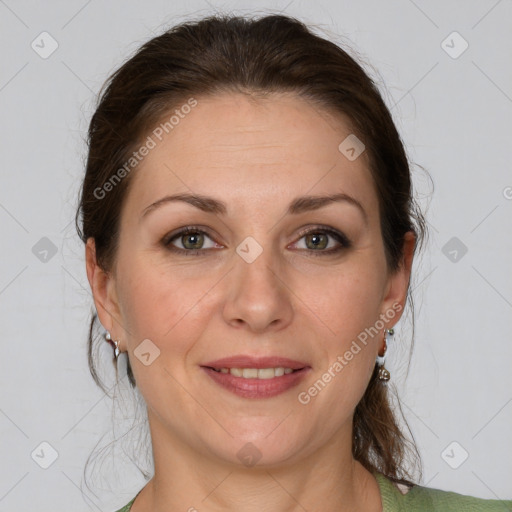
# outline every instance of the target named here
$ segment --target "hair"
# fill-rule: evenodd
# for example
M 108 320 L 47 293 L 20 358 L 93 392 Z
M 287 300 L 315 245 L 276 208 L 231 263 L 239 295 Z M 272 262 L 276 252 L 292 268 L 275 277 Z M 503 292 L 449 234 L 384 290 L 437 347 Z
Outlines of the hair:
M 378 196 L 381 229 L 387 265 L 390 272 L 396 272 L 403 263 L 404 234 L 411 230 L 416 237 L 415 253 L 422 244 L 426 233 L 426 222 L 413 196 L 409 162 L 398 131 L 375 83 L 356 60 L 338 45 L 313 33 L 303 22 L 285 15 L 269 15 L 258 18 L 216 15 L 180 24 L 148 41 L 108 79 L 103 88 L 88 130 L 88 155 L 76 218 L 77 231 L 84 244 L 90 238 L 94 238 L 98 265 L 107 272 L 111 271 L 116 257 L 121 210 L 133 177 L 128 175 L 111 187 L 105 197 L 99 198 L 97 193 L 131 157 L 133 151 L 164 116 L 191 97 L 204 97 L 226 92 L 265 96 L 269 93 L 292 93 L 348 120 L 352 131 L 364 142 L 370 170 Z M 376 366 L 364 395 L 357 406 L 353 418 L 353 457 L 370 471 L 381 473 L 396 482 L 413 486 L 411 473 L 405 466 L 409 462 L 419 465 L 419 454 L 413 440 L 406 439 L 398 423 L 404 418 L 400 407 L 394 411 L 390 390 L 378 377 Z M 96 383 L 105 390 L 99 377 L 93 355 L 94 333 L 98 314 L 92 313 L 88 343 L 89 368 Z M 127 373 L 131 387 L 137 386 L 128 360 Z M 408 286 L 407 299 L 413 310 L 412 297 Z

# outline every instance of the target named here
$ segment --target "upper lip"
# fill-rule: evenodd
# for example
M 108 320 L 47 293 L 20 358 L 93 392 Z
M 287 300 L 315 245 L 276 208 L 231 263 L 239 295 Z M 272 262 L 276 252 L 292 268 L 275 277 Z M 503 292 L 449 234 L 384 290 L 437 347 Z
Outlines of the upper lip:
M 223 358 L 205 363 L 202 366 L 218 369 L 223 368 L 253 368 L 260 369 L 282 367 L 296 370 L 304 368 L 308 366 L 306 363 L 286 358 L 276 356 L 256 357 L 245 355 L 236 355 L 229 357 Z

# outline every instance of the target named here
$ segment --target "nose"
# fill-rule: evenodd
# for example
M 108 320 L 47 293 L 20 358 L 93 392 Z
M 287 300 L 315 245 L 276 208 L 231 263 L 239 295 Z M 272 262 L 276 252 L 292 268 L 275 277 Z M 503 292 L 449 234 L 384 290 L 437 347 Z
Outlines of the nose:
M 290 324 L 293 318 L 292 293 L 286 283 L 286 276 L 279 269 L 278 255 L 274 255 L 271 250 L 265 250 L 253 261 L 249 263 L 237 254 L 235 258 L 235 267 L 229 274 L 228 292 L 223 310 L 223 315 L 226 322 L 236 328 L 244 328 L 255 333 L 260 333 L 281 330 Z

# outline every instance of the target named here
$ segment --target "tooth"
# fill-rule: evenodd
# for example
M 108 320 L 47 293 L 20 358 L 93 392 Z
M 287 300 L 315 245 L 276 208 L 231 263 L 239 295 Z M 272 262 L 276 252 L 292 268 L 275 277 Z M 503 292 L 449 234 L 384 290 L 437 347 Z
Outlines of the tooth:
M 267 368 L 265 369 L 259 369 L 257 373 L 257 377 L 260 379 L 269 379 L 273 378 L 276 374 L 274 368 Z
M 245 378 L 258 378 L 258 369 L 254 368 L 246 368 L 242 370 L 242 376 Z
M 265 380 L 274 378 L 275 377 L 279 377 L 293 372 L 294 370 L 290 368 L 278 367 L 274 368 L 266 368 L 262 369 L 250 368 L 222 368 L 216 369 L 217 372 L 224 373 L 229 373 L 235 377 L 239 377 L 251 379 L 261 379 Z

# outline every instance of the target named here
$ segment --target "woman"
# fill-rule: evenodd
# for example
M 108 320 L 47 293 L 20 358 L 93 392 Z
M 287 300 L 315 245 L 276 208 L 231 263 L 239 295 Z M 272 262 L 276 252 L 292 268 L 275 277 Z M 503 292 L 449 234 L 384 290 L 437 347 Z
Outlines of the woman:
M 88 160 L 79 211 L 79 232 L 86 246 L 86 265 L 97 313 L 91 325 L 90 354 L 94 321 L 99 320 L 117 356 L 127 354 L 130 383 L 139 388 L 147 406 L 155 469 L 153 478 L 122 511 L 197 510 L 201 511 L 390 510 L 506 510 L 512 503 L 472 498 L 413 485 L 407 470 L 408 446 L 390 406 L 386 384 L 390 376 L 382 363 L 395 326 L 406 306 L 413 257 L 425 234 L 425 222 L 414 201 L 407 158 L 399 135 L 376 87 L 358 64 L 336 45 L 315 35 L 298 21 L 281 15 L 253 20 L 235 17 L 214 17 L 176 27 L 147 43 L 112 76 L 90 124 Z

